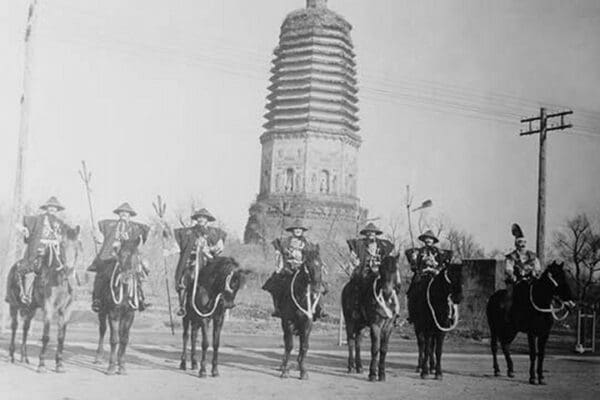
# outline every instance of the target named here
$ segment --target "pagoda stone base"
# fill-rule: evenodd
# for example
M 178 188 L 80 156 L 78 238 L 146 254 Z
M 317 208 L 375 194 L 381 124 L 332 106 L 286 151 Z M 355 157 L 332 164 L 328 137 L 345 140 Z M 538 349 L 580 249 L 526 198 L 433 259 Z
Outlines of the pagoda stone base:
M 350 204 L 333 201 L 313 201 L 306 199 L 293 202 L 292 206 L 287 203 L 277 199 L 263 199 L 255 202 L 249 209 L 249 216 L 244 235 L 244 242 L 248 244 L 269 243 L 274 239 L 286 234 L 285 228 L 297 218 L 301 218 L 304 224 L 309 230 L 307 234 L 311 241 L 318 243 L 330 242 L 342 244 L 348 239 L 356 236 L 359 229 L 367 218 L 367 211 L 356 204 Z

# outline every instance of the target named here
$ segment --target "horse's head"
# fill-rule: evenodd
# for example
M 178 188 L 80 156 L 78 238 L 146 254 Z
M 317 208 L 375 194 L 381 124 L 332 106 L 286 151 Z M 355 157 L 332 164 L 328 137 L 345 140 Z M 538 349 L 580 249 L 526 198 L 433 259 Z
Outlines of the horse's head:
M 449 292 L 451 299 L 453 303 L 458 304 L 462 301 L 463 297 L 462 284 L 463 280 L 462 275 L 462 264 L 450 264 L 440 273 L 444 275 L 444 278 L 449 285 Z
M 393 256 L 389 255 L 383 258 L 379 267 L 379 273 L 382 284 L 382 288 L 384 292 L 389 294 L 393 290 L 399 291 L 401 283 L 400 271 L 399 266 L 399 262 L 400 254 Z
M 572 293 L 567 281 L 566 276 L 564 269 L 564 263 L 560 263 L 554 260 L 552 263 L 548 265 L 544 274 L 551 282 L 554 287 L 554 293 L 563 301 L 567 302 L 571 302 L 573 299 Z
M 78 268 L 83 261 L 81 256 L 83 250 L 81 241 L 79 237 L 80 235 L 80 226 L 78 225 L 74 228 L 67 228 L 65 233 L 62 238 L 61 243 L 61 247 L 62 261 L 67 270 L 72 271 Z
M 322 289 L 322 273 L 323 265 L 320 254 L 320 248 L 317 243 L 309 248 L 306 252 L 305 261 L 305 266 L 309 276 L 309 281 L 311 285 L 311 289 L 314 295 L 321 293 Z

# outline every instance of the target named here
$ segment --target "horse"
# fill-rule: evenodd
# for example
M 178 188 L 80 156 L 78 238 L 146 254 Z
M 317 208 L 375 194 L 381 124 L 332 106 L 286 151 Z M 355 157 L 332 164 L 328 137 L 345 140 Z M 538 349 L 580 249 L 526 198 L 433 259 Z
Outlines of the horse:
M 514 299 L 509 319 L 507 319 L 505 310 L 507 293 L 505 289 L 495 292 L 488 300 L 486 311 L 491 337 L 490 344 L 493 357 L 494 376 L 499 376 L 500 372 L 497 359 L 498 342 L 499 340 L 507 363 L 507 377 L 514 378 L 513 364 L 510 353 L 510 345 L 519 332 L 527 333 L 530 363 L 529 377 L 529 384 L 536 384 L 536 376 L 535 363 L 537 357 L 537 381 L 540 385 L 544 385 L 543 364 L 546 345 L 554 320 L 562 320 L 566 318 L 569 310 L 561 317 L 556 314 L 563 310 L 566 304 L 573 306 L 571 291 L 567 283 L 564 268 L 564 264 L 553 261 L 538 279 L 529 282 L 523 281 L 516 285 L 514 289 Z M 556 296 L 563 302 L 559 308 L 554 308 L 552 302 Z
M 320 249 L 318 245 L 310 245 L 304 250 L 305 260 L 301 266 L 294 270 L 284 270 L 271 276 L 262 288 L 271 293 L 274 298 L 278 299 L 281 324 L 283 332 L 284 346 L 284 353 L 281 366 L 281 378 L 289 378 L 288 362 L 294 345 L 294 335 L 298 335 L 300 344 L 297 361 L 300 372 L 300 379 L 304 380 L 309 379 L 305 364 L 306 355 L 309 348 L 309 340 L 313 322 L 320 316 L 319 304 L 320 298 L 323 291 L 322 272 L 323 265 L 320 256 Z
M 185 306 L 186 313 L 182 319 L 183 332 L 182 336 L 183 342 L 183 348 L 181 356 L 180 369 L 186 371 L 187 345 L 190 335 L 190 324 L 191 326 L 191 369 L 195 370 L 198 366 L 196 358 L 196 348 L 198 332 L 201 328 L 202 336 L 202 354 L 199 373 L 199 377 L 206 377 L 206 356 L 209 345 L 208 338 L 208 330 L 212 319 L 213 323 L 213 353 L 211 374 L 214 378 L 219 376 L 218 365 L 218 355 L 221 333 L 225 317 L 225 311 L 235 306 L 234 300 L 239 290 L 243 285 L 249 271 L 241 269 L 235 259 L 228 257 L 216 257 L 201 268 L 197 264 L 192 283 L 192 287 L 187 296 Z
M 94 363 L 99 363 L 103 352 L 103 342 L 107 327 L 107 323 L 110 330 L 110 349 L 109 364 L 105 374 L 110 375 L 118 374 L 123 375 L 127 374 L 124 357 L 129 340 L 129 333 L 139 306 L 137 272 L 142 263 L 137 249 L 138 245 L 137 240 L 122 241 L 117 251 L 115 261 L 107 265 L 110 276 L 110 283 L 107 289 L 100 294 L 101 307 L 98 313 L 99 325 L 99 340 Z
M 459 320 L 458 305 L 462 300 L 462 264 L 450 264 L 435 275 L 425 275 L 417 282 L 410 292 L 409 297 L 410 306 L 413 310 L 414 320 L 413 322 L 419 351 L 417 371 L 423 379 L 427 377 L 432 369 L 435 369 L 435 379 L 441 380 L 443 375 L 441 360 L 445 335 L 456 327 Z
M 385 363 L 389 340 L 395 320 L 399 313 L 399 301 L 397 296 L 400 286 L 400 278 L 398 266 L 399 256 L 387 256 L 382 260 L 378 274 L 374 274 L 364 279 L 355 277 L 346 284 L 342 290 L 341 300 L 346 329 L 348 352 L 348 374 L 355 370 L 359 374 L 363 369 L 360 353 L 361 333 L 364 328 L 369 327 L 371 340 L 371 359 L 369 373 L 369 381 L 386 381 Z
M 7 281 L 7 295 L 5 300 L 9 305 L 11 320 L 11 339 L 9 349 L 10 362 L 15 362 L 15 337 L 18 326 L 18 315 L 21 314 L 23 320 L 21 349 L 21 362 L 29 363 L 27 352 L 27 339 L 30 326 L 38 308 L 43 308 L 43 326 L 42 343 L 37 371 L 41 373 L 46 372 L 45 359 L 47 348 L 49 341 L 50 326 L 53 316 L 57 314 L 57 345 L 55 357 L 55 371 L 60 373 L 65 372 L 63 360 L 63 354 L 67 325 L 70 320 L 75 272 L 81 262 L 82 246 L 79 238 L 80 226 L 73 228 L 67 228 L 58 244 L 48 244 L 40 254 L 40 262 L 37 267 L 33 287 L 32 302 L 28 305 L 21 303 L 17 270 L 18 262 L 10 269 Z

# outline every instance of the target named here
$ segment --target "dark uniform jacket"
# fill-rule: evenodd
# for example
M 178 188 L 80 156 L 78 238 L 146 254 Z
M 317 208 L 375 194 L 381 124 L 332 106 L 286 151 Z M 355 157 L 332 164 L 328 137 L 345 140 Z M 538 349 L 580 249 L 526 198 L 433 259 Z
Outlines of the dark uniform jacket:
M 359 264 L 355 270 L 355 273 L 362 276 L 370 270 L 377 271 L 381 261 L 393 251 L 394 246 L 390 241 L 382 239 L 377 239 L 374 241 L 375 245 L 369 247 L 370 241 L 365 238 L 360 239 L 353 239 L 346 241 L 352 253 L 353 253 L 357 256 Z
M 40 252 L 43 251 L 48 242 L 59 242 L 68 227 L 63 221 L 54 215 L 45 213 L 35 216 L 26 216 L 23 220 L 23 224 L 30 234 L 24 240 L 27 245 L 23 259 L 25 265 L 31 265 Z
M 452 252 L 448 250 L 441 250 L 435 246 L 424 246 L 418 249 L 410 249 L 406 251 L 406 256 L 411 266 L 411 270 L 416 274 L 420 274 L 425 269 L 429 267 L 438 270 L 440 270 L 451 261 L 452 256 Z
M 272 242 L 272 244 L 276 250 L 281 254 L 281 263 L 279 267 L 283 267 L 289 271 L 294 271 L 303 264 L 306 258 L 306 252 L 312 249 L 313 247 L 312 243 L 304 236 L 299 237 L 289 236 L 288 237 L 277 239 Z
M 511 269 L 515 279 L 519 281 L 525 277 L 531 276 L 533 274 L 541 272 L 538 259 L 536 254 L 530 250 L 526 250 L 523 258 L 517 250 L 515 250 L 505 256 L 507 261 L 507 269 Z
M 213 247 L 221 240 L 225 242 L 226 234 L 223 230 L 213 227 L 206 227 L 195 226 L 191 227 L 174 229 L 174 236 L 180 250 L 180 255 L 176 270 L 175 279 L 176 284 L 179 284 L 185 269 L 193 267 L 197 257 L 198 244 L 198 240 L 203 237 L 206 241 L 206 246 Z
M 96 271 L 98 267 L 104 265 L 108 262 L 115 260 L 116 255 L 114 251 L 116 245 L 124 241 L 137 241 L 136 247 L 146 242 L 150 230 L 149 226 L 137 222 L 120 220 L 103 220 L 98 223 L 99 229 L 103 236 L 104 240 L 100 251 L 88 271 Z

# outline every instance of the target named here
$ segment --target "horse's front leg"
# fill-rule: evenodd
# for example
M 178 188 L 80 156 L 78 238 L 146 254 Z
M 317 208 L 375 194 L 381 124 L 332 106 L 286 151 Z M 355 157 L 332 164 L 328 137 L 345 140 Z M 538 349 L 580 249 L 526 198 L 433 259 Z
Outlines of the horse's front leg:
M 529 355 L 530 363 L 529 376 L 530 374 L 529 383 L 531 384 L 536 384 L 535 373 L 536 350 L 536 336 L 532 333 L 528 333 L 528 339 Z
M 213 319 L 213 353 L 211 374 L 214 378 L 219 376 L 218 365 L 218 356 L 220 343 L 220 339 L 222 328 L 224 323 L 225 309 L 217 311 Z
M 284 339 L 284 353 L 281 366 L 281 378 L 289 378 L 289 371 L 288 364 L 291 352 L 293 348 L 293 334 L 292 321 L 281 318 L 281 322 Z
M 187 354 L 187 345 L 189 337 L 190 320 L 188 316 L 184 316 L 182 320 L 182 351 L 180 359 L 181 359 L 179 368 L 184 371 L 186 370 Z
M 546 384 L 544 377 L 543 370 L 543 365 L 545 353 L 545 349 L 549 334 L 548 333 L 538 338 L 537 355 L 538 364 L 537 365 L 537 372 L 538 382 L 541 386 Z
M 44 307 L 43 324 L 42 345 L 39 356 L 38 372 L 42 373 L 46 372 L 45 361 L 45 357 L 49 340 L 50 326 L 52 314 L 52 304 L 49 302 L 47 300 Z
M 196 370 L 198 368 L 198 364 L 196 355 L 197 349 L 197 341 L 198 333 L 200 326 L 198 322 L 191 324 L 191 368 L 192 370 Z
M 500 369 L 498 363 L 497 357 L 498 345 L 498 337 L 496 333 L 492 331 L 491 334 L 490 342 L 491 350 L 493 358 L 493 366 L 494 376 L 497 376 L 496 377 L 500 375 Z
M 417 340 L 418 350 L 418 360 L 415 373 L 420 373 L 421 371 L 421 367 L 423 362 L 425 349 L 424 348 L 424 337 L 421 333 L 417 332 L 416 327 L 415 330 L 415 335 Z
M 28 334 L 31 326 L 31 322 L 35 315 L 35 310 L 31 309 L 33 310 L 28 310 L 26 314 L 23 318 L 22 334 L 21 351 L 21 362 L 25 362 L 25 363 L 29 364 L 29 360 L 28 356 L 27 347 Z
M 442 357 L 443 347 L 445 336 L 445 332 L 439 332 L 435 334 L 435 379 L 441 380 L 443 375 L 442 368 L 442 363 L 441 361 Z
M 511 378 L 515 377 L 514 376 L 514 368 L 512 358 L 510 352 L 510 342 L 505 342 L 501 341 L 501 346 L 507 365 L 507 376 Z
M 346 331 L 347 343 L 348 355 L 347 372 L 352 373 L 355 367 L 355 358 L 354 354 L 356 335 L 354 327 L 352 323 L 347 321 L 346 324 Z
M 371 350 L 371 358 L 369 374 L 369 380 L 374 382 L 377 378 L 377 369 L 378 365 L 380 348 L 381 340 L 381 327 L 376 323 L 370 325 Z
M 125 358 L 126 349 L 129 341 L 130 330 L 132 326 L 134 319 L 135 315 L 135 311 L 128 309 L 127 312 L 124 312 L 121 317 L 119 323 L 119 333 L 118 362 L 118 369 L 117 373 L 121 375 L 126 375 Z
M 312 320 L 307 318 L 304 326 L 300 333 L 299 342 L 298 362 L 298 366 L 300 371 L 300 379 L 304 380 L 308 379 L 308 373 L 306 369 L 305 364 L 307 353 L 309 349 L 309 341 L 310 335 L 312 328 Z
M 208 336 L 208 326 L 210 320 L 206 319 L 201 319 L 199 323 L 201 329 L 202 339 L 202 345 L 201 343 L 202 351 L 199 375 L 201 377 L 207 377 L 206 368 L 206 357 L 209 345 Z
M 118 344 L 119 336 L 118 338 L 119 314 L 119 310 L 112 310 L 108 316 L 108 321 L 110 333 L 110 348 L 109 365 L 106 374 L 111 375 L 115 374 L 116 370 L 116 361 L 115 363 L 116 356 L 116 352 Z
M 386 381 L 386 374 L 385 370 L 386 364 L 386 357 L 388 349 L 389 338 L 391 334 L 392 327 L 393 321 L 386 321 L 381 333 L 381 339 L 379 356 L 378 375 L 378 381 Z
M 107 328 L 107 317 L 108 317 L 106 312 L 102 310 L 98 311 L 99 333 L 99 339 L 94 361 L 93 364 L 97 364 L 101 363 L 102 356 L 104 351 L 103 347 L 104 339 Z
M 10 306 L 11 326 L 11 339 L 9 347 L 9 352 L 10 362 L 13 363 L 16 361 L 14 356 L 16 345 L 15 347 L 15 342 L 16 334 L 18 327 L 18 307 L 12 305 Z
M 57 324 L 57 344 L 55 360 L 56 370 L 57 373 L 61 373 L 65 372 L 64 368 L 63 359 L 64 344 L 65 340 L 67 323 L 68 319 L 63 311 L 59 311 L 58 315 Z
M 363 368 L 361 354 L 362 331 L 362 330 L 358 329 L 355 333 L 355 362 L 356 372 L 360 374 L 363 372 Z
M 432 356 L 432 343 L 433 337 L 431 333 L 427 332 L 426 333 L 422 333 L 423 337 L 423 342 L 424 352 L 422 361 L 421 366 L 421 371 L 420 375 L 422 379 L 426 378 L 430 371 L 429 367 L 430 359 Z

